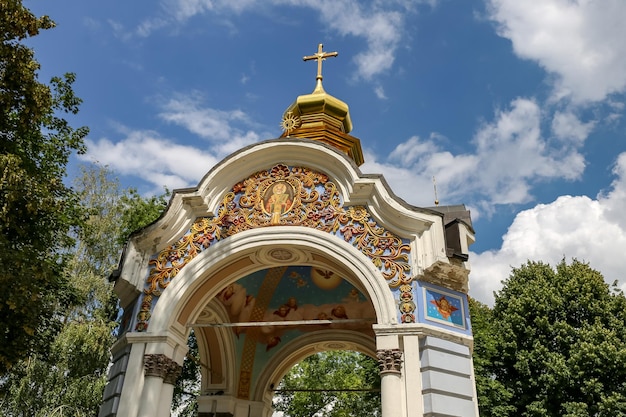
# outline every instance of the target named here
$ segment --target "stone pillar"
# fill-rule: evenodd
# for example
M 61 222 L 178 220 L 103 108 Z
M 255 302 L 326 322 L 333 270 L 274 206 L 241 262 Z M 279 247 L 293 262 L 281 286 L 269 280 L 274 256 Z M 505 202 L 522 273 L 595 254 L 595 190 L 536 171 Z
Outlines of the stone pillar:
M 381 378 L 381 395 L 382 417 L 396 417 L 400 415 L 401 405 L 399 396 L 402 388 L 401 381 L 402 353 L 399 349 L 382 349 L 377 351 L 377 355 Z
M 158 417 L 170 417 L 171 404 L 173 396 L 174 388 L 176 382 L 182 371 L 182 366 L 178 365 L 175 361 L 171 361 L 167 366 L 167 370 L 163 381 L 163 385 L 161 391 L 158 414 Z
M 154 417 L 169 416 L 173 391 L 173 384 L 164 383 L 165 379 L 171 380 L 175 373 L 174 382 L 180 373 L 181 366 L 165 355 L 161 354 L 146 354 L 144 357 L 144 368 L 145 376 L 142 393 L 140 399 L 140 405 L 138 417 Z M 167 385 L 171 385 L 171 389 L 167 387 Z
M 422 391 L 422 380 L 419 341 L 419 336 L 414 334 L 405 334 L 402 341 L 403 349 L 403 365 L 402 363 L 403 391 L 405 394 L 406 416 L 423 416 L 424 414 Z

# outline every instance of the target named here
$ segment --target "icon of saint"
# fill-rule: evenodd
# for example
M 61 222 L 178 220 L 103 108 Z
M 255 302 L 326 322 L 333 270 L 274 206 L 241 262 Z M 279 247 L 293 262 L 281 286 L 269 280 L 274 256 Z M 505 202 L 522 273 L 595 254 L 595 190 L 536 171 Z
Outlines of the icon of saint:
M 270 224 L 280 224 L 280 217 L 285 213 L 291 209 L 292 203 L 291 195 L 287 191 L 287 184 L 283 182 L 277 182 L 272 187 L 272 193 L 265 202 L 265 209 L 271 216 Z

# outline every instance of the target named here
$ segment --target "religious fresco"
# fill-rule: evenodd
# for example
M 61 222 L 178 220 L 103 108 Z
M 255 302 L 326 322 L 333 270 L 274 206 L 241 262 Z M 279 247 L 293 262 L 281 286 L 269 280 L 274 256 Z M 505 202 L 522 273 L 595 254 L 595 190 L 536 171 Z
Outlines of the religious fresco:
M 264 344 L 266 352 L 280 344 L 290 332 L 301 333 L 324 329 L 371 329 L 371 324 L 375 322 L 376 316 L 372 303 L 357 289 L 336 273 L 308 266 L 277 267 L 259 271 L 224 287 L 216 297 L 225 308 L 231 323 L 250 324 L 234 327 L 233 331 L 237 337 L 241 335 L 253 338 L 256 343 Z M 268 325 L 255 326 L 255 322 Z
M 449 292 L 438 290 L 433 288 L 423 287 L 425 316 L 426 320 L 432 321 L 449 326 L 462 329 L 466 329 L 464 296 L 454 294 Z
M 369 257 L 394 292 L 404 293 L 413 279 L 410 266 L 410 248 L 408 240 L 400 238 L 377 223 L 365 206 L 343 206 L 343 199 L 336 186 L 327 175 L 302 167 L 291 167 L 279 164 L 266 170 L 260 171 L 234 185 L 231 191 L 225 194 L 215 216 L 197 218 L 188 232 L 174 243 L 153 256 L 149 262 L 149 270 L 134 327 L 134 331 L 147 331 L 151 312 L 162 292 L 183 268 L 200 253 L 222 240 L 242 231 L 262 227 L 284 225 L 308 227 L 327 232 L 344 240 Z M 414 314 L 406 314 L 402 320 L 407 323 L 415 322 Z
M 268 189 L 267 189 L 263 198 L 263 207 L 265 213 L 271 216 L 270 224 L 276 225 L 280 223 L 281 216 L 290 211 L 293 206 L 293 198 L 295 191 L 291 185 L 283 181 L 277 181 Z
M 336 329 L 359 331 L 373 335 L 372 324 L 376 322 L 375 310 L 369 299 L 350 283 L 332 271 L 309 266 L 273 267 L 255 272 L 223 288 L 216 297 L 227 313 L 231 324 L 236 324 L 232 328 L 237 354 L 240 359 L 238 397 L 248 398 L 250 385 L 257 377 L 267 362 L 278 349 L 306 333 Z

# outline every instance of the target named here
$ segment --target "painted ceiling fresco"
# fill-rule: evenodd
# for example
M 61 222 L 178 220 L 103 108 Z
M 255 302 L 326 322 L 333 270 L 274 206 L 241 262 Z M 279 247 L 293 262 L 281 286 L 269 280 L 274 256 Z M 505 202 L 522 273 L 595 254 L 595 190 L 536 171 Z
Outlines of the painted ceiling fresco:
M 261 270 L 249 275 L 225 287 L 216 297 L 225 308 L 232 323 L 243 323 L 262 322 L 271 324 L 264 326 L 245 326 L 233 327 L 235 333 L 238 337 L 243 334 L 261 344 L 267 352 L 280 344 L 292 339 L 305 332 L 331 328 L 371 330 L 371 325 L 375 320 L 375 312 L 371 303 L 359 290 L 334 272 L 307 266 L 290 266 Z
M 375 321 L 375 313 L 372 303 L 355 287 L 336 273 L 308 266 L 286 266 L 267 269 L 255 272 L 223 288 L 216 298 L 222 304 L 229 316 L 230 322 L 243 325 L 232 327 L 238 356 L 241 360 L 238 395 L 245 398 L 249 394 L 250 382 L 254 380 L 267 362 L 279 349 L 303 334 L 330 329 L 347 329 L 372 334 L 372 325 Z

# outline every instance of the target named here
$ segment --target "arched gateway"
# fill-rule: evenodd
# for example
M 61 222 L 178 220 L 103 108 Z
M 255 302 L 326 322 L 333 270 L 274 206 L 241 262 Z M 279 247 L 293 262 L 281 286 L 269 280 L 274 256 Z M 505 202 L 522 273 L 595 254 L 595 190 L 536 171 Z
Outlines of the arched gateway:
M 316 90 L 298 98 L 285 112 L 283 137 L 249 146 L 225 159 L 206 175 L 195 189 L 176 190 L 165 214 L 158 221 L 131 236 L 116 275 L 115 288 L 125 312 L 120 338 L 113 348 L 113 362 L 99 416 L 169 417 L 173 388 L 187 350 L 187 338 L 192 328 L 197 336 L 202 364 L 202 395 L 198 398 L 199 416 L 270 417 L 273 388 L 293 365 L 312 353 L 333 349 L 357 350 L 379 359 L 383 416 L 478 416 L 471 355 L 472 341 L 467 302 L 468 276 L 467 249 L 474 239 L 469 214 L 462 205 L 426 209 L 409 206 L 394 195 L 381 176 L 362 174 L 357 167 L 364 161 L 359 140 L 349 134 L 352 126 L 346 104 L 326 93 L 322 87 L 321 60 L 332 55 L 320 51 L 311 58 L 319 61 Z

